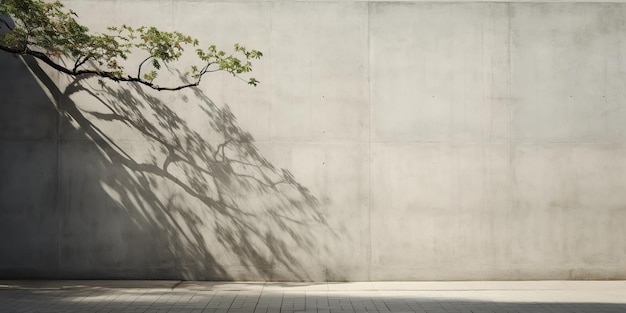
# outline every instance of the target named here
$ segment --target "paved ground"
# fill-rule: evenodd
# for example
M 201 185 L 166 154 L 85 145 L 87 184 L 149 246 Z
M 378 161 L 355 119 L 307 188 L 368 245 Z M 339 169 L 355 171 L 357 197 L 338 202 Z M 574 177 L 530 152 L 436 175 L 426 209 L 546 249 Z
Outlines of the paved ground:
M 0 281 L 0 312 L 221 312 L 225 313 L 288 312 L 436 312 L 519 312 L 626 312 L 626 281 L 584 282 L 560 281 L 526 282 L 381 282 L 359 283 L 261 283 L 193 282 L 161 281 Z

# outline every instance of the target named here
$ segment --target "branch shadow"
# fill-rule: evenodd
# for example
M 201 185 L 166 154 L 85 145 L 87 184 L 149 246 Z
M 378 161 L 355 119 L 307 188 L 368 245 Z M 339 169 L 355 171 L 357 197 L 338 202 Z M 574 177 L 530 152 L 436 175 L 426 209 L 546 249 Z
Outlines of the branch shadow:
M 59 207 L 60 220 L 59 276 L 65 278 L 149 278 L 199 280 L 287 280 L 308 281 L 325 279 L 324 256 L 324 242 L 338 235 L 328 227 L 324 217 L 325 204 L 297 180 L 288 170 L 277 168 L 262 155 L 251 134 L 242 129 L 227 105 L 217 106 L 199 89 L 188 90 L 182 96 L 193 117 L 183 116 L 164 101 L 163 92 L 157 96 L 137 85 L 99 84 L 92 77 L 72 81 L 64 88 L 59 88 L 32 59 L 25 58 L 27 64 L 57 102 L 60 116 Z

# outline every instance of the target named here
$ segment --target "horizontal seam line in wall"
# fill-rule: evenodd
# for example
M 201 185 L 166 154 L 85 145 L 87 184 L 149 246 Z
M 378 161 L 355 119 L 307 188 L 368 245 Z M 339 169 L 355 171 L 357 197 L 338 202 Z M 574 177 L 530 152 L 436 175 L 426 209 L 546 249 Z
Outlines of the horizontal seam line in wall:
M 354 0 L 347 1 L 337 0 L 233 0 L 178 0 L 177 3 L 201 3 L 218 3 L 222 4 L 229 3 L 275 3 L 280 2 L 291 3 L 295 2 L 302 3 L 337 3 L 341 4 L 350 3 L 379 3 L 383 4 L 387 3 L 394 4 L 410 4 L 414 3 L 435 4 L 476 3 L 527 3 L 531 4 L 560 3 L 566 4 L 575 3 L 588 3 L 592 4 L 613 3 L 626 3 L 626 0 L 592 1 L 594 0 L 548 0 L 544 1 L 538 0 L 484 0 L 446 0 L 442 1 L 430 0 Z M 149 2 L 154 0 L 134 0 L 137 2 Z M 65 0 L 71 2 L 73 0 Z
M 502 144 L 518 144 L 522 145 L 543 144 L 558 144 L 562 145 L 575 144 L 596 145 L 619 144 L 626 144 L 626 139 L 622 140 L 610 141 L 522 141 L 500 141 L 496 140 L 492 141 L 439 141 L 417 140 L 372 140 L 371 143 L 400 144 L 404 143 L 425 144 L 473 144 L 477 145 Z M 148 142 L 153 141 L 148 139 L 118 138 L 114 138 L 111 140 L 100 139 L 96 140 L 89 138 L 52 138 L 44 137 L 40 138 L 0 137 L 0 141 L 9 142 L 23 141 L 30 142 L 35 142 L 39 141 L 48 142 L 98 142 L 102 141 L 107 142 L 111 141 L 116 142 Z M 367 143 L 367 140 L 356 139 L 354 140 L 327 140 L 323 141 L 317 140 L 257 140 L 249 142 L 252 144 L 291 144 L 295 143 L 300 144 L 356 144 Z M 211 140 L 207 140 L 207 143 L 211 143 Z
M 587 145 L 606 145 L 617 144 L 619 145 L 626 144 L 626 140 L 620 141 L 599 141 L 595 142 L 583 141 L 497 141 L 431 141 L 409 140 L 372 140 L 371 143 L 380 144 L 451 144 L 474 145 L 500 145 L 507 144 L 530 145 L 542 145 L 546 144 L 563 145 L 570 145 L 574 144 Z M 147 140 L 127 138 L 122 138 L 109 140 L 101 139 L 95 140 L 88 138 L 78 138 L 56 139 L 47 138 L 35 139 L 13 138 L 0 138 L 0 141 L 23 141 L 74 142 L 151 142 L 151 140 Z M 364 144 L 368 141 L 360 140 L 334 140 L 322 141 L 300 140 L 260 140 L 251 142 L 252 145 L 259 144 Z M 206 143 L 212 143 L 210 140 Z
M 558 142 L 556 141 L 491 141 L 487 142 L 473 141 L 423 141 L 399 140 L 397 141 L 372 141 L 372 143 L 385 144 L 453 144 L 476 145 L 498 145 L 507 144 L 530 145 L 542 145 L 546 144 L 565 145 L 575 144 L 594 145 L 626 144 L 626 140 L 622 141 L 589 142 L 563 141 Z

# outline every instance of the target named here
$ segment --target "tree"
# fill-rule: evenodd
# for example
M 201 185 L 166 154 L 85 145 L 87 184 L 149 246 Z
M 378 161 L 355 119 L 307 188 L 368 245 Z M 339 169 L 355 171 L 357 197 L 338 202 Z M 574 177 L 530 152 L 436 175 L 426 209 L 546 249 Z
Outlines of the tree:
M 242 79 L 240 75 L 251 71 L 251 60 L 262 58 L 262 53 L 255 50 L 249 50 L 235 43 L 233 54 L 228 54 L 212 45 L 205 49 L 198 48 L 198 40 L 178 32 L 166 32 L 153 27 L 133 27 L 126 25 L 108 28 L 108 33 L 100 34 L 92 34 L 86 26 L 80 24 L 76 21 L 77 15 L 73 10 L 67 10 L 60 1 L 48 2 L 41 0 L 0 0 L 0 50 L 19 55 L 27 55 L 37 58 L 60 72 L 76 77 L 88 75 L 94 75 L 115 81 L 137 82 L 156 90 L 177 90 L 198 85 L 205 74 L 220 71 L 224 71 Z M 199 64 L 191 67 L 185 74 L 192 80 L 175 86 L 161 86 L 154 82 L 164 66 L 181 58 L 186 48 L 194 48 Z M 140 53 L 145 56 L 132 73 L 126 70 L 125 61 L 131 53 Z M 256 86 L 259 82 L 254 78 L 248 78 L 247 83 Z

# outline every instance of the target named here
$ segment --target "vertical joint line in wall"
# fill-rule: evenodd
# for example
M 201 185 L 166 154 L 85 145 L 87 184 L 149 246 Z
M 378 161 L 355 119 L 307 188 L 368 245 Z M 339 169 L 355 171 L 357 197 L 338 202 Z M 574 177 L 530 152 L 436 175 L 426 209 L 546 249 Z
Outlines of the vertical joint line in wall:
M 56 212 L 56 246 L 57 277 L 61 279 L 61 240 L 62 208 L 61 204 L 62 190 L 62 147 L 61 126 L 62 120 L 61 96 L 61 92 L 57 93 L 52 93 L 54 104 L 57 110 L 56 119 L 55 141 L 57 158 L 56 171 L 56 188 L 54 200 L 54 208 Z M 57 76 L 57 83 L 58 85 L 60 76 Z
M 509 185 L 512 190 L 509 191 L 509 210 L 508 223 L 512 223 L 512 213 L 514 209 L 514 191 L 516 183 L 514 165 L 514 161 L 513 126 L 513 110 L 512 87 L 512 62 L 511 58 L 513 42 L 512 41 L 512 2 L 506 2 L 507 10 L 507 25 L 508 47 L 507 52 L 508 74 L 508 87 L 507 94 L 508 120 L 509 164 L 508 164 L 510 176 L 510 183 Z M 512 274 L 513 269 L 512 267 L 511 260 L 513 252 L 512 249 L 512 225 L 509 225 L 508 230 L 509 234 L 508 251 L 508 279 L 513 279 Z
M 370 282 L 371 280 L 372 254 L 372 206 L 371 195 L 372 193 L 371 186 L 372 152 L 371 154 L 372 116 L 371 77 L 371 70 L 372 56 L 370 39 L 371 41 L 371 8 L 372 2 L 366 2 L 366 29 L 367 55 L 368 55 L 367 62 L 367 93 L 368 91 L 367 104 L 368 119 L 367 132 L 367 190 L 368 230 L 368 249 L 367 277 Z
M 604 82 L 603 87 L 603 92 L 602 96 L 604 101 L 603 102 L 603 106 L 602 111 L 604 112 L 603 116 L 604 124 L 604 134 L 608 139 L 609 133 L 609 115 L 608 113 L 610 108 L 607 100 L 608 96 L 607 94 L 608 74 L 608 66 L 607 62 L 609 50 L 608 49 L 608 40 L 604 40 L 603 51 L 604 56 L 603 69 Z M 612 21 L 609 22 L 605 19 L 603 19 L 602 23 L 605 23 L 604 26 L 607 30 L 606 31 L 608 34 L 610 25 L 605 24 L 607 23 L 612 23 Z M 604 7 L 605 10 L 610 10 L 610 8 Z
M 178 249 L 178 245 L 174 245 L 172 249 L 174 267 L 174 271 L 173 275 L 177 278 L 183 280 L 187 278 L 182 272 L 182 269 L 180 265 L 179 253 Z M 176 22 L 178 11 L 178 6 L 176 1 L 170 0 L 171 8 L 174 13 L 171 20 L 172 24 L 172 31 L 176 31 Z M 174 217 L 172 219 L 171 223 L 175 223 Z M 170 236 L 175 236 L 179 234 L 174 233 Z M 164 208 L 169 211 L 169 206 Z M 176 285 L 172 290 L 178 286 Z
M 275 151 L 274 144 L 272 129 L 273 123 L 273 104 L 274 100 L 273 85 L 273 60 L 272 62 L 273 57 L 272 50 L 273 44 L 272 40 L 274 35 L 273 28 L 273 13 L 275 6 L 273 2 L 268 2 L 264 4 L 265 10 L 267 10 L 268 22 L 268 29 L 269 43 L 267 47 L 269 50 L 267 54 L 266 54 L 269 58 L 269 66 L 265 67 L 267 68 L 268 82 L 267 86 L 269 86 L 268 91 L 269 92 L 268 99 L 269 97 L 268 110 L 269 114 L 268 115 L 266 129 L 268 134 L 267 139 L 269 146 L 272 147 L 271 151 Z M 273 269 L 276 263 L 276 257 L 274 254 L 270 254 L 270 264 Z M 325 276 L 328 272 L 328 263 L 326 260 L 325 265 Z

